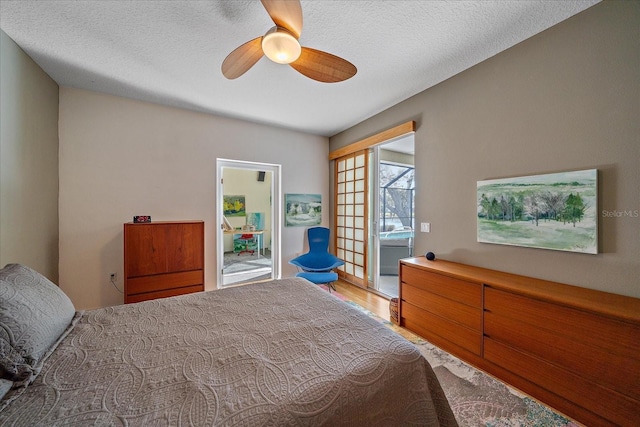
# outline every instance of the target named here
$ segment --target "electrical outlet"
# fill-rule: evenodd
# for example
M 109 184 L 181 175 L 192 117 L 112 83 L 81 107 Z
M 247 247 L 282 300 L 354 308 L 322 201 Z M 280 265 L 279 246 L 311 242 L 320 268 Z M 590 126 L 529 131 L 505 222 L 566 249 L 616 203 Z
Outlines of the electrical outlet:
M 112 283 L 117 281 L 117 273 L 111 273 L 110 276 L 110 280 Z
M 421 223 L 421 232 L 429 233 L 430 231 L 430 223 Z

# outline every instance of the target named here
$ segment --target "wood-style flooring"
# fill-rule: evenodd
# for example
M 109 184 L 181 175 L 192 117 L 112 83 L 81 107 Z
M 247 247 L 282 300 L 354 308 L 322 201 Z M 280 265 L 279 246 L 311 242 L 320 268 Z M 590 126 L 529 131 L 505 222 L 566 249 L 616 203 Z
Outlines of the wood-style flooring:
M 389 320 L 389 300 L 374 293 L 339 279 L 334 285 L 337 292 L 343 295 L 348 299 L 354 302 L 364 308 L 374 313 L 385 320 Z

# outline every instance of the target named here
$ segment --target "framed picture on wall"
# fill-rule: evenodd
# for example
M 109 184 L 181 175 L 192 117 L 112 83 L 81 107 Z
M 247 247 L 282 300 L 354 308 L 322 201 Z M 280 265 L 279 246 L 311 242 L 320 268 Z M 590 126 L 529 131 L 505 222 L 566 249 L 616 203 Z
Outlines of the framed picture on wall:
M 321 194 L 285 194 L 285 226 L 315 226 L 321 224 L 322 216 Z
M 477 186 L 477 242 L 499 244 L 594 254 L 598 253 L 597 228 L 598 210 L 597 169 L 478 181 Z
M 246 216 L 245 197 L 244 195 L 224 195 L 224 216 L 230 217 L 241 216 Z

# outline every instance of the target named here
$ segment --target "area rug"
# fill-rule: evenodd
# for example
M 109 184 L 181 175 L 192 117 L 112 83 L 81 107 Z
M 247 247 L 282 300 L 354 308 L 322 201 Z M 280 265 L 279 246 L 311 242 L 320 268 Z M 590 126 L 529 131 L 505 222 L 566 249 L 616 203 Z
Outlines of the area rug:
M 460 427 L 577 427 L 582 425 L 555 412 L 548 407 L 527 396 L 469 365 L 409 331 L 384 319 L 356 304 L 337 292 L 331 291 L 332 295 L 358 309 L 401 335 L 417 346 L 425 358 L 429 361 L 441 384 Z M 327 291 L 326 286 L 320 286 Z

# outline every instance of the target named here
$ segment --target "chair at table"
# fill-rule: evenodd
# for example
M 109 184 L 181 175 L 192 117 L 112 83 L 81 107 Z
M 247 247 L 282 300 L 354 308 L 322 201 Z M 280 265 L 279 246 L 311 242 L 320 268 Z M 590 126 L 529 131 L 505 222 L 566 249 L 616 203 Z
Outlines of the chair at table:
M 309 243 L 309 252 L 299 256 L 289 261 L 289 263 L 298 267 L 301 271 L 296 274 L 297 277 L 302 277 L 310 281 L 315 284 L 327 284 L 330 293 L 332 287 L 335 291 L 333 284 L 338 278 L 338 274 L 332 270 L 344 264 L 344 261 L 328 252 L 330 230 L 325 227 L 312 227 L 307 230 L 307 234 Z
M 251 234 L 242 234 L 240 237 L 234 240 L 234 250 L 238 252 L 238 256 L 243 253 L 249 253 L 253 255 L 255 252 L 255 248 L 257 244 L 257 240 L 255 235 Z

